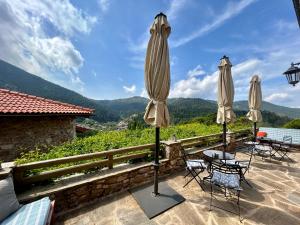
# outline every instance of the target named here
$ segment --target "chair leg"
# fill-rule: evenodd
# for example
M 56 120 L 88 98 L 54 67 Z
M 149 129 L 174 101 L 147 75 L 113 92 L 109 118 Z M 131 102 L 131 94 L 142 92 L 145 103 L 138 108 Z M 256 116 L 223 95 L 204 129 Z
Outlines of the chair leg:
M 196 180 L 196 181 L 199 185 L 203 191 L 204 191 L 204 190 L 201 184 L 201 178 L 199 176 L 200 173 L 204 171 L 205 170 L 201 170 L 197 173 L 194 169 L 188 169 L 189 173 L 187 173 L 192 175 L 192 178 L 182 187 L 186 187 L 191 181 Z
M 212 204 L 213 192 L 213 188 L 211 183 L 210 186 L 210 190 L 211 194 L 210 203 L 210 207 L 209 211 L 211 211 Z
M 237 191 L 238 200 L 237 201 L 238 209 L 238 213 L 240 222 L 241 222 L 240 209 L 240 191 Z
M 189 169 L 184 177 L 185 179 L 190 173 Z

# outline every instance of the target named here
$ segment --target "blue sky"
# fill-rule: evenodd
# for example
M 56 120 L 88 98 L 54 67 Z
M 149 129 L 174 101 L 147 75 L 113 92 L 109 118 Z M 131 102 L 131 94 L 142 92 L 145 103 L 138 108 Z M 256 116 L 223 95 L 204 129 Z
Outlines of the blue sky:
M 229 56 L 233 66 L 232 70 L 236 93 L 235 100 L 247 99 L 250 77 L 257 73 L 262 79 L 263 98 L 273 103 L 287 106 L 300 107 L 300 86 L 290 87 L 281 73 L 286 70 L 292 61 L 300 61 L 300 33 L 292 3 L 288 0 L 273 0 L 271 4 L 266 0 L 231 0 L 227 1 L 183 0 L 140 1 L 136 0 L 97 0 L 93 1 L 57 0 L 32 0 L 27 2 L 19 0 L 0 0 L 0 58 L 48 80 L 76 91 L 88 97 L 98 99 L 111 99 L 135 96 L 146 96 L 144 89 L 144 64 L 145 52 L 149 36 L 149 28 L 155 15 L 161 11 L 167 14 L 172 30 L 169 40 L 171 68 L 171 86 L 170 97 L 197 97 L 216 100 L 217 66 L 221 57 L 225 54 Z

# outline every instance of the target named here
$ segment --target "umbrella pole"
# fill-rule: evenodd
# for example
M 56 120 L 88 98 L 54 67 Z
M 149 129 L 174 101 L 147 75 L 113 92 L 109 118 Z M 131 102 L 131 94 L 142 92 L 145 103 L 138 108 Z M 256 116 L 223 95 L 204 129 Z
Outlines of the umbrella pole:
M 225 154 L 227 145 L 226 147 L 227 144 L 226 141 L 226 122 L 224 122 L 223 125 L 223 157 L 225 160 Z
M 254 132 L 253 130 L 254 137 L 253 139 L 255 143 L 256 141 L 256 122 L 254 122 L 254 127 L 253 125 Z
M 159 157 L 160 141 L 160 128 L 158 127 L 156 127 L 156 142 L 155 153 L 154 170 L 154 193 L 153 191 L 154 196 L 155 196 L 159 195 L 158 190 L 158 178 L 159 162 Z

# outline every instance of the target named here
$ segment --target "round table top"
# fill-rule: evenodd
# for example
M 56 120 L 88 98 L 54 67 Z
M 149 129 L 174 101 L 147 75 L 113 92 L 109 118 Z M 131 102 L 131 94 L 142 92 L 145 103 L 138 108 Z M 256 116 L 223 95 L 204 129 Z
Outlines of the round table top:
M 225 153 L 225 159 L 224 156 L 224 152 L 219 150 L 207 150 L 203 151 L 203 154 L 208 157 L 212 159 L 218 159 L 225 160 L 223 159 L 229 160 L 234 159 L 234 155 L 230 153 L 226 152 Z

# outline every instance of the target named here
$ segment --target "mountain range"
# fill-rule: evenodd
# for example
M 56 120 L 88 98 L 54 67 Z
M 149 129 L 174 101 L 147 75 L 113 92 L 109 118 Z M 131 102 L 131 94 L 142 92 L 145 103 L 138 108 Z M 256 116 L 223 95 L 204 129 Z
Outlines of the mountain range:
M 95 115 L 92 117 L 99 122 L 103 122 L 118 121 L 131 115 L 137 113 L 141 113 L 145 110 L 148 100 L 142 97 L 135 97 L 111 100 L 96 100 L 85 97 L 75 92 L 45 80 L 35 75 L 29 73 L 0 59 L 0 88 L 8 89 L 42 97 L 91 108 L 95 109 Z M 217 105 L 215 101 L 200 99 L 202 98 L 172 98 L 168 100 L 169 110 L 174 123 L 179 118 L 190 118 L 207 115 L 207 114 L 216 112 L 217 108 Z M 263 101 L 262 110 L 274 113 L 280 116 L 284 116 L 292 118 L 300 118 L 300 108 L 291 108 L 277 105 Z M 234 109 L 240 111 L 248 111 L 248 105 L 247 101 L 238 101 L 234 103 Z

